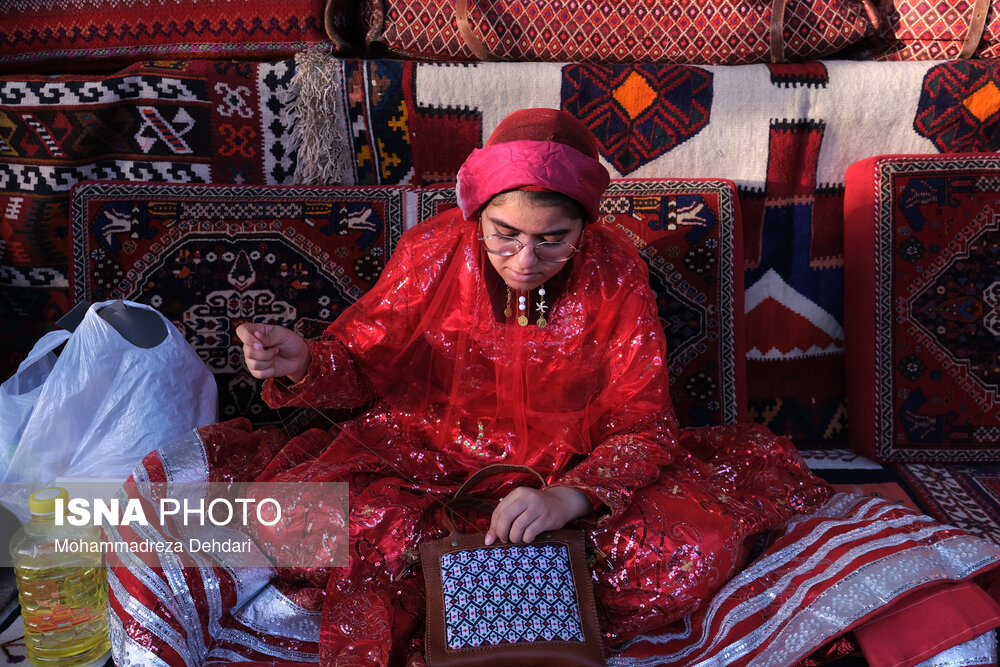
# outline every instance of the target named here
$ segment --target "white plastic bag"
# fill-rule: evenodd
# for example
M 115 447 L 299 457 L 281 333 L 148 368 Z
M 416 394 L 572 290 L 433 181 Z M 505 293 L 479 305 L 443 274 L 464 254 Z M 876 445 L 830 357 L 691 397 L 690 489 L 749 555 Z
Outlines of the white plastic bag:
M 217 388 L 212 374 L 175 327 L 153 308 L 130 301 L 124 305 L 154 312 L 166 325 L 167 335 L 157 346 L 146 348 L 134 346 L 97 313 L 114 301 L 93 304 L 54 363 L 47 354 L 54 346 L 56 337 L 39 341 L 32 365 L 25 359 L 26 378 L 15 376 L 17 384 L 37 382 L 47 363 L 50 369 L 42 384 L 33 388 L 33 400 L 1 481 L 51 483 L 76 480 L 124 481 L 144 455 L 191 429 L 216 421 Z M 4 417 L 0 431 L 14 432 Z M 29 366 L 36 366 L 31 379 L 26 381 Z M 10 508 L 20 515 L 22 508 Z
M 42 389 L 42 385 L 47 378 L 57 359 L 54 350 L 67 341 L 71 333 L 62 329 L 49 332 L 40 338 L 13 375 L 0 386 L 0 479 L 6 471 Z

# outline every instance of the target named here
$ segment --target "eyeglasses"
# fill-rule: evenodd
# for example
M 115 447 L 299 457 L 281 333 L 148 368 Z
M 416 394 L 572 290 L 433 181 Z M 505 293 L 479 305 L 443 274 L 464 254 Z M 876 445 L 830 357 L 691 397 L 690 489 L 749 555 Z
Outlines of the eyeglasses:
M 495 233 L 478 237 L 488 253 L 505 257 L 516 255 L 525 247 L 531 247 L 538 259 L 550 262 L 565 262 L 572 258 L 580 249 L 567 242 L 558 241 L 554 242 L 546 241 L 533 244 L 525 244 L 515 237 L 502 234 Z

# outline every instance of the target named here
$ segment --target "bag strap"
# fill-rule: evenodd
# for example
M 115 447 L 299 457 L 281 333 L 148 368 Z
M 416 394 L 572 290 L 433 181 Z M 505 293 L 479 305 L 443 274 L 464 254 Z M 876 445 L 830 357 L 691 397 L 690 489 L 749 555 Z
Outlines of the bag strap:
M 496 475 L 503 474 L 518 473 L 534 476 L 540 483 L 541 488 L 545 488 L 547 484 L 543 476 L 533 469 L 527 466 L 511 464 L 491 464 L 480 469 L 468 477 L 454 494 L 453 499 L 457 500 L 464 497 L 469 494 L 470 490 L 482 481 Z
M 490 514 L 496 508 L 496 502 L 485 499 L 466 497 L 459 499 L 455 499 L 448 501 L 442 509 L 440 517 L 443 528 L 448 531 L 448 535 L 454 535 L 459 532 L 455 523 L 454 514 L 460 508 L 470 508 L 479 513 L 486 514 Z
M 491 60 L 492 58 L 490 53 L 480 38 L 474 34 L 469 23 L 468 0 L 456 0 L 455 9 L 457 27 L 460 35 L 466 45 L 477 59 L 481 61 Z
M 770 46 L 771 63 L 785 63 L 783 29 L 784 31 L 784 17 L 787 0 L 772 0 L 771 15 L 771 19 L 769 28 Z
M 965 59 L 971 58 L 975 53 L 980 43 L 985 28 L 987 16 L 991 5 L 991 0 L 976 0 L 971 18 L 968 32 L 966 36 L 961 50 L 958 58 Z
M 493 464 L 484 467 L 468 477 L 454 494 L 451 500 L 447 501 L 442 509 L 441 516 L 442 525 L 451 534 L 457 533 L 457 528 L 453 519 L 454 511 L 459 507 L 472 507 L 479 511 L 486 513 L 492 512 L 496 503 L 484 498 L 478 498 L 471 495 L 472 489 L 482 481 L 496 475 L 515 473 L 534 476 L 539 482 L 541 488 L 547 488 L 545 478 L 532 468 L 523 465 L 503 464 Z

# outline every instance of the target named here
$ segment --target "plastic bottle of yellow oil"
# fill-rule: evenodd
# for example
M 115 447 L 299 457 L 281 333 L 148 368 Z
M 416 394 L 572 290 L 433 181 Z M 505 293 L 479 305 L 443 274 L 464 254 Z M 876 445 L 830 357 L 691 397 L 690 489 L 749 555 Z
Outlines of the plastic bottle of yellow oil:
M 15 533 L 10 544 L 10 548 L 24 625 L 27 656 L 33 664 L 66 667 L 91 663 L 106 653 L 110 647 L 107 620 L 108 599 L 106 574 L 99 549 L 100 533 L 98 528 L 90 526 L 55 525 L 55 500 L 62 497 L 64 504 L 68 502 L 67 490 L 57 487 L 48 487 L 34 492 L 28 501 L 32 519 Z

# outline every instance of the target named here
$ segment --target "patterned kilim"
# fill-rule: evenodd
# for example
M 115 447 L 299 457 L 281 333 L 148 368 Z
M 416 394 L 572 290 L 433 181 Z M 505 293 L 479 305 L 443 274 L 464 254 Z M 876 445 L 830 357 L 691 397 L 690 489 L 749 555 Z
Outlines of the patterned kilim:
M 856 163 L 848 172 L 847 207 L 850 212 L 845 221 L 846 272 L 855 278 L 847 295 L 847 316 L 852 323 L 848 341 L 849 396 L 855 449 L 882 461 L 931 462 L 1000 462 L 1000 363 L 996 354 L 1000 325 L 1000 159 L 991 154 L 932 156 L 885 156 Z
M 1000 109 L 1000 63 L 993 61 L 964 61 L 930 69 L 923 84 L 914 125 L 917 132 L 932 142 L 937 150 L 943 152 L 1000 151 L 1000 114 L 995 113 Z
M 614 66 L 599 68 L 572 65 L 565 68 L 563 108 L 588 124 L 601 144 L 604 156 L 621 174 L 629 174 L 641 165 L 669 152 L 695 135 L 708 125 L 712 100 L 712 74 L 698 67 Z M 617 104 L 607 105 L 607 98 L 595 91 L 609 91 Z
M 354 301 L 375 283 L 404 228 L 404 188 L 317 188 L 249 186 L 187 186 L 91 182 L 79 185 L 72 194 L 73 294 L 77 301 L 125 298 L 154 306 L 184 332 L 186 338 L 216 376 L 220 392 L 219 420 L 245 415 L 258 424 L 286 420 L 262 404 L 258 383 L 245 368 L 235 328 L 246 320 L 290 326 L 306 338 L 317 337 L 342 309 Z
M 927 513 L 942 521 L 1000 544 L 1000 464 L 953 465 L 906 463 L 893 466 L 904 480 Z
M 628 179 L 612 181 L 602 200 L 602 223 L 622 228 L 636 244 L 647 263 L 667 341 L 672 400 L 682 426 L 701 426 L 745 421 L 745 390 L 742 364 L 742 276 L 739 267 L 741 227 L 733 183 L 716 180 L 648 180 Z M 453 187 L 427 188 L 420 192 L 418 215 L 422 220 L 455 205 Z
M 619 67 L 546 63 L 449 64 L 331 59 L 328 80 L 340 91 L 340 109 L 327 115 L 348 132 L 336 183 L 398 185 L 453 181 L 459 165 L 511 109 L 534 106 L 588 110 L 585 121 L 601 139 L 605 161 L 615 178 L 721 178 L 737 182 L 742 213 L 746 298 L 747 391 L 751 418 L 808 446 L 846 446 L 848 439 L 844 350 L 843 195 L 846 166 L 873 154 L 994 151 L 1000 105 L 997 62 L 887 63 L 837 61 L 734 68 L 659 66 Z M 7 368 L 67 306 L 65 193 L 74 181 L 95 176 L 150 181 L 201 181 L 287 184 L 307 142 L 329 147 L 334 139 L 303 127 L 283 125 L 279 113 L 307 106 L 325 110 L 325 101 L 300 95 L 295 108 L 281 106 L 293 65 L 164 64 L 127 72 L 142 75 L 136 92 L 107 90 L 116 77 L 62 77 L 48 81 L 52 95 L 23 96 L 25 85 L 39 87 L 41 79 L 0 80 L 0 236 L 6 244 L 0 268 L 0 318 L 5 320 L 0 337 Z M 155 107 L 180 134 L 188 127 L 182 111 L 202 123 L 183 135 L 191 152 L 174 152 L 155 131 L 167 126 L 139 115 L 139 107 Z M 88 105 L 71 107 L 73 86 L 101 91 Z M 225 98 L 252 118 L 218 110 Z M 199 75 L 203 82 L 194 92 L 179 93 L 172 81 L 191 87 Z M 300 153 L 276 155 L 301 140 Z M 238 105 L 243 86 L 253 103 Z M 67 118 L 77 127 L 65 142 Z M 880 105 L 858 104 L 858 99 L 879 99 Z M 699 84 L 662 87 L 666 81 Z M 39 179 L 58 179 L 44 188 Z
M 614 178 L 723 178 L 737 183 L 743 228 L 747 396 L 750 418 L 809 447 L 847 447 L 849 442 L 845 360 L 843 251 L 844 175 L 849 164 L 876 154 L 993 151 L 1000 132 L 1000 62 L 990 61 L 942 63 L 895 63 L 830 61 L 732 68 L 671 65 L 596 65 L 544 63 L 439 64 L 373 60 L 335 60 L 327 79 L 342 82 L 342 126 L 351 128 L 353 158 L 343 164 L 345 182 L 422 185 L 453 180 L 462 161 L 512 109 L 528 107 L 564 108 L 581 117 L 601 141 L 602 158 Z M 877 99 L 878 105 L 857 103 Z
M 969 30 L 975 4 L 975 0 L 890 0 L 881 2 L 885 18 L 879 31 L 880 45 L 865 56 L 889 60 L 941 60 L 958 58 Z M 991 0 L 991 6 L 979 45 L 974 54 L 975 58 L 994 58 L 1000 55 L 1000 23 L 997 19 L 999 5 L 995 0 Z
M 38 71 L 39 67 L 57 68 L 64 73 L 77 62 L 93 68 L 102 64 L 121 65 L 152 58 L 281 58 L 310 47 L 338 48 L 346 45 L 335 35 L 331 41 L 324 28 L 324 0 L 284 0 L 280 2 L 265 0 L 115 0 L 5 0 L 0 25 L 0 68 Z
M 0 374 L 6 378 L 36 339 L 74 304 L 68 290 L 69 242 L 69 191 L 76 182 L 89 179 L 114 179 L 144 182 L 205 183 L 291 183 L 296 157 L 289 149 L 289 122 L 283 120 L 280 99 L 286 97 L 295 62 L 285 61 L 268 64 L 196 61 L 144 63 L 108 76 L 0 77 Z
M 529 0 L 469 0 L 469 23 L 472 32 L 497 60 L 618 63 L 629 62 L 744 64 L 770 61 L 771 4 L 757 0 L 640 0 L 629 3 L 600 0 L 595 2 L 540 3 Z M 474 55 L 459 33 L 454 0 L 390 0 L 367 3 L 372 17 L 368 40 L 385 46 L 391 51 L 402 56 L 439 60 L 474 59 Z M 808 60 L 832 54 L 874 33 L 872 18 L 860 0 L 789 0 L 783 16 L 784 57 L 790 60 Z

